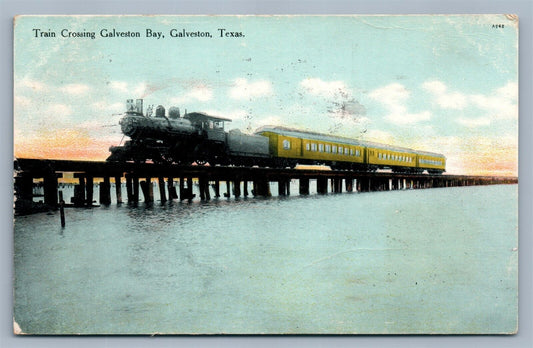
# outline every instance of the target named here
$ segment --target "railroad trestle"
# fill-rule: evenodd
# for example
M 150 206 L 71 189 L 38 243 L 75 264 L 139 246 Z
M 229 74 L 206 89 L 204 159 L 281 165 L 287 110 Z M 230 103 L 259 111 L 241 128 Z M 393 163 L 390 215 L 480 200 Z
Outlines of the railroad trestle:
M 291 195 L 291 180 L 298 180 L 299 195 L 310 195 L 310 182 L 316 181 L 316 194 L 351 192 L 364 192 L 500 184 L 515 184 L 519 180 L 515 177 L 420 174 L 389 172 L 359 172 L 338 170 L 308 169 L 289 169 L 231 166 L 206 166 L 141 163 L 124 163 L 89 161 L 25 159 L 21 158 L 14 161 L 15 174 L 14 179 L 15 213 L 25 214 L 46 209 L 53 209 L 61 206 L 86 207 L 95 205 L 94 186 L 98 184 L 99 198 L 98 203 L 102 205 L 111 205 L 111 189 L 113 185 L 117 203 L 122 203 L 124 197 L 128 203 L 136 204 L 140 202 L 140 193 L 143 193 L 143 202 L 154 203 L 153 182 L 158 182 L 159 200 L 162 204 L 169 200 L 191 200 L 197 197 L 203 201 L 221 197 L 271 196 L 270 182 L 277 182 L 279 196 Z M 66 180 L 65 173 L 72 173 L 69 180 L 73 182 L 74 190 L 69 202 L 64 201 L 59 186 L 61 182 Z M 34 202 L 34 191 L 36 185 L 42 188 L 43 202 Z M 126 197 L 122 196 L 123 183 L 126 188 Z

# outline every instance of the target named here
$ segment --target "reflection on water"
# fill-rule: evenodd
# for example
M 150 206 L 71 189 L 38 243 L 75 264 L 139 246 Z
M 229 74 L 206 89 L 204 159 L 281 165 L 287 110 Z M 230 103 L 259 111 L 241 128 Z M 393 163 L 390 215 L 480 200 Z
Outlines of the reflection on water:
M 208 202 L 192 201 L 130 205 L 126 204 L 66 210 L 66 228 L 60 228 L 58 212 L 17 217 L 15 224 L 15 319 L 24 332 L 35 333 L 403 333 L 511 332 L 516 328 L 517 302 L 517 187 L 513 185 L 331 195 L 326 196 L 220 199 Z

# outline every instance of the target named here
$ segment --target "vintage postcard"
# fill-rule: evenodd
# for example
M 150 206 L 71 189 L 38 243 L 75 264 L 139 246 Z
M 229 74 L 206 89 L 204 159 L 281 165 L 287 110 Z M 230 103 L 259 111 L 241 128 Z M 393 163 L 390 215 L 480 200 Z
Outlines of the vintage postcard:
M 34 335 L 125 334 L 515 334 L 518 325 L 518 16 L 494 15 L 194 16 L 19 16 L 14 19 L 14 333 Z

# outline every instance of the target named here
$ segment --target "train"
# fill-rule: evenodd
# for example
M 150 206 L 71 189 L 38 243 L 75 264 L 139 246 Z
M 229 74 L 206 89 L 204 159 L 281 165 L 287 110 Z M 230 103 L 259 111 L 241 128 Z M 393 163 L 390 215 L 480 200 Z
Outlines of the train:
M 185 112 L 182 116 L 178 107 L 170 107 L 167 111 L 161 104 L 154 109 L 150 105 L 143 114 L 143 99 L 127 99 L 126 110 L 119 122 L 123 135 L 130 138 L 122 145 L 109 147 L 111 153 L 106 161 L 127 162 L 146 162 L 179 164 L 256 166 L 278 168 L 294 168 L 298 165 L 323 165 L 335 170 L 367 171 L 390 170 L 394 172 L 440 174 L 444 173 L 446 168 L 446 157 L 442 154 L 431 152 L 415 150 L 408 148 L 277 126 L 262 126 L 252 134 L 246 134 L 237 129 L 225 131 L 225 124 L 232 121 L 227 118 L 214 116 L 199 112 Z

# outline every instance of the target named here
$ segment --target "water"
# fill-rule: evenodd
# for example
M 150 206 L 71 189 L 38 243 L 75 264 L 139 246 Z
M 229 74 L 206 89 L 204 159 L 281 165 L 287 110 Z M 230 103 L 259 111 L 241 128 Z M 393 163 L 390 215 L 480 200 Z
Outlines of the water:
M 23 332 L 52 334 L 133 333 L 506 333 L 515 331 L 517 323 L 518 233 L 517 185 L 506 185 L 347 194 L 237 199 L 222 198 L 205 203 L 197 201 L 133 207 L 126 205 L 66 210 L 66 227 L 62 230 L 58 213 L 46 213 L 17 217 L 15 224 L 15 319 Z

